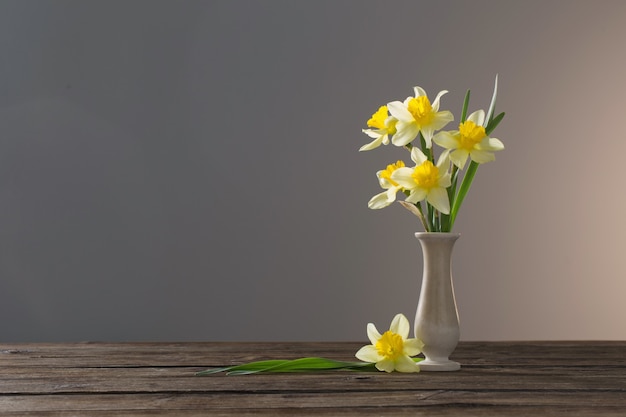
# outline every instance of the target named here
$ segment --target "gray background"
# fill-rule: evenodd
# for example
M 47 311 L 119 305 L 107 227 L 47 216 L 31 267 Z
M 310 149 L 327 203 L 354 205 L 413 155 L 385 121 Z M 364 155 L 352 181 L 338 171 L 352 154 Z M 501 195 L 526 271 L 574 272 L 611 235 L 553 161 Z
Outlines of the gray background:
M 481 167 L 454 229 L 462 234 L 455 249 L 453 266 L 463 339 L 626 339 L 626 268 L 624 250 L 625 217 L 626 1 L 345 1 L 50 1 L 2 0 L 0 8 L 0 341 L 165 340 L 364 340 L 367 321 L 384 328 L 398 311 L 413 318 L 419 291 L 422 255 L 413 233 L 421 230 L 416 218 L 397 205 L 375 212 L 365 206 L 370 197 L 380 191 L 374 172 L 406 154 L 392 146 L 361 154 L 356 150 L 369 139 L 360 131 L 379 105 L 408 96 L 417 84 L 434 96 L 440 89 L 450 90 L 441 103 L 458 117 L 465 89 L 472 89 L 471 111 L 488 105 L 495 73 L 500 75 L 499 109 L 508 113 L 495 135 L 507 146 L 494 163 Z

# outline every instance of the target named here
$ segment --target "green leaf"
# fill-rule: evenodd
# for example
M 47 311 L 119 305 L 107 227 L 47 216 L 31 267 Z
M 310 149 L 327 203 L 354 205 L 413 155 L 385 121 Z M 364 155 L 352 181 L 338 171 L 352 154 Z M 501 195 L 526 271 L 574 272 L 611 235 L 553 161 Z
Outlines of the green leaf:
M 347 368 L 367 366 L 369 364 L 365 362 L 346 362 L 314 357 L 310 357 L 306 358 L 302 358 L 286 362 L 286 363 L 278 365 L 269 370 L 273 372 L 298 371 L 322 370 L 337 369 L 343 369 Z
M 496 101 L 498 86 L 498 75 L 496 75 L 493 94 L 492 97 L 490 105 L 485 120 L 489 123 L 493 114 L 495 110 Z
M 489 135 L 499 124 L 502 120 L 505 115 L 504 111 L 496 116 L 490 121 L 485 129 L 486 134 Z
M 226 367 L 212 368 L 197 373 L 196 375 L 207 375 L 219 373 L 224 372 L 228 372 L 241 370 L 244 371 L 255 371 L 268 369 L 281 364 L 289 361 L 285 360 L 267 360 L 265 361 L 260 361 L 252 362 L 245 364 Z
M 322 358 L 310 357 L 308 358 L 302 358 L 294 360 L 273 360 L 253 362 L 229 367 L 213 368 L 197 373 L 198 376 L 210 375 L 218 373 L 225 372 L 229 375 L 245 375 L 263 372 L 302 372 L 326 370 L 353 369 L 367 368 L 373 366 L 373 364 L 364 362 L 344 362 Z
M 454 205 L 457 183 L 459 169 L 455 164 L 452 169 L 451 178 L 451 185 L 447 189 L 450 206 L 452 208 Z M 441 217 L 441 232 L 451 232 L 451 216 L 449 213 L 448 215 L 442 214 Z
M 478 168 L 479 164 L 472 160 L 465 174 L 457 195 L 454 201 L 450 216 L 450 230 L 452 230 L 456 217 L 465 197 L 469 191 L 474 177 Z
M 462 110 L 461 118 L 460 123 L 461 123 L 465 122 L 467 115 L 468 106 L 470 98 L 470 90 L 467 90 L 464 100 Z
M 370 371 L 378 371 L 374 363 L 360 362 L 347 362 L 315 357 L 308 357 L 292 360 L 273 360 L 253 362 L 245 364 L 227 367 L 213 368 L 196 373 L 197 376 L 202 376 L 211 375 L 224 372 L 228 375 L 246 375 L 264 372 L 272 373 L 289 372 L 309 372 L 335 370 Z M 424 359 L 421 358 L 412 358 L 416 363 Z

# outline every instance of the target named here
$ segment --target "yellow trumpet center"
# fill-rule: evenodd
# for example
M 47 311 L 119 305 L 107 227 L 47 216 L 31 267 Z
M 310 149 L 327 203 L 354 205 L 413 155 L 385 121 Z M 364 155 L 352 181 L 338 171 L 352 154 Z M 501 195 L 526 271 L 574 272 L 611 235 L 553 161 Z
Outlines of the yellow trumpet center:
M 486 137 L 486 132 L 484 126 L 476 125 L 473 121 L 467 120 L 459 125 L 460 140 L 460 147 L 467 150 L 471 150 Z
M 395 118 L 389 118 L 387 122 L 387 130 L 388 134 L 393 136 L 397 131 L 396 127 L 397 121 Z
M 385 129 L 386 127 L 385 122 L 388 117 L 388 111 L 387 106 L 381 106 L 376 113 L 375 112 L 367 122 L 367 126 L 378 129 Z M 395 130 L 395 125 L 394 128 Z
M 439 184 L 439 171 L 438 167 L 434 165 L 431 161 L 427 160 L 415 168 L 412 174 L 412 178 L 419 187 L 425 189 L 431 189 Z
M 399 184 L 393 180 L 391 178 L 392 173 L 399 168 L 404 167 L 405 167 L 404 161 L 398 160 L 395 164 L 391 164 L 386 167 L 386 169 L 381 172 L 380 177 L 385 179 L 394 186 L 398 186 Z
M 408 103 L 408 110 L 414 118 L 419 125 L 427 125 L 431 122 L 434 115 L 432 107 L 430 102 L 427 96 L 420 96 L 411 99 Z
M 401 336 L 391 331 L 386 331 L 382 336 L 376 343 L 375 347 L 380 355 L 388 359 L 395 360 L 399 356 L 403 354 L 404 348 L 404 342 Z

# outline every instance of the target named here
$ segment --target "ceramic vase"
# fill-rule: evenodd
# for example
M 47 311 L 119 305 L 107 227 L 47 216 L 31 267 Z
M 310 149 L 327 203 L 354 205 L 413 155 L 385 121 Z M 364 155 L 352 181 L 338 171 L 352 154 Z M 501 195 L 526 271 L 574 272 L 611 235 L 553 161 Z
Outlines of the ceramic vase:
M 460 364 L 449 359 L 450 354 L 455 350 L 460 337 L 460 326 L 453 285 L 451 269 L 452 253 L 454 245 L 460 235 L 455 233 L 443 233 L 419 232 L 414 234 L 420 243 L 423 255 L 423 271 L 421 288 L 414 326 L 415 337 L 419 338 L 424 344 L 423 352 L 426 359 L 419 363 L 421 371 L 455 371 L 460 369 Z

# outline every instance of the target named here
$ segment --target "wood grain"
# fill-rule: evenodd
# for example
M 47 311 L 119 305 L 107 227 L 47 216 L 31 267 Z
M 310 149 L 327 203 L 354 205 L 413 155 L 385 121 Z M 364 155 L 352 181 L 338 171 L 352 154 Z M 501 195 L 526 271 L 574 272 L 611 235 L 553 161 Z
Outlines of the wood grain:
M 185 416 L 307 415 L 338 416 L 376 415 L 393 416 L 520 416 L 525 415 L 560 416 L 584 415 L 626 416 L 626 342 L 461 342 L 452 358 L 463 364 L 460 372 L 407 374 L 366 373 L 343 371 L 296 374 L 264 374 L 244 376 L 195 376 L 195 372 L 214 366 L 224 366 L 262 359 L 289 359 L 307 356 L 319 356 L 350 361 L 362 343 L 220 343 L 212 342 L 186 343 L 132 343 L 0 344 L 0 416 L 108 416 L 119 415 L 142 416 L 176 415 Z

